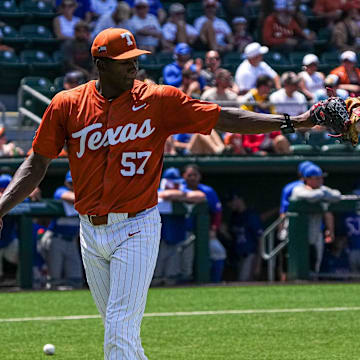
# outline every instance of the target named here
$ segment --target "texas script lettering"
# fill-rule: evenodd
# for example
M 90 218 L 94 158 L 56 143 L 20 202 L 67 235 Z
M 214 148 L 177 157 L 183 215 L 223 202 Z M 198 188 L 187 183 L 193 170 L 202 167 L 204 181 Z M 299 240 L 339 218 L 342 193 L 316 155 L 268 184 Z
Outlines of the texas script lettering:
M 111 145 L 115 145 L 119 143 L 124 143 L 130 140 L 134 140 L 138 138 L 146 138 L 156 130 L 151 127 L 151 119 L 146 119 L 138 130 L 139 124 L 129 123 L 124 126 L 119 126 L 115 129 L 111 128 L 107 129 L 103 135 L 100 131 L 95 131 L 90 134 L 90 132 L 96 129 L 102 128 L 103 124 L 101 123 L 96 123 L 88 126 L 75 133 L 71 133 L 73 138 L 80 138 L 80 150 L 76 153 L 78 158 L 82 157 L 85 151 L 87 139 L 87 148 L 91 150 L 96 150 L 103 146 L 104 147 Z

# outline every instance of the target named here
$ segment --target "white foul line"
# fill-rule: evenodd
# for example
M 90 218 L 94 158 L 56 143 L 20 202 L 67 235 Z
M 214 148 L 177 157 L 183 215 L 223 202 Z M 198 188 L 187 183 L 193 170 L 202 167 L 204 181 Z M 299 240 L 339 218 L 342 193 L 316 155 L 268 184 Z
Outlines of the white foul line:
M 305 308 L 283 309 L 267 309 L 233 310 L 205 311 L 179 312 L 150 313 L 145 313 L 143 317 L 163 317 L 186 316 L 211 315 L 221 315 L 236 314 L 240 315 L 244 314 L 267 314 L 290 313 L 299 313 L 322 312 L 337 312 L 356 311 L 360 311 L 360 307 L 333 307 L 331 308 Z M 73 320 L 92 319 L 99 319 L 101 315 L 76 315 L 72 316 L 63 316 L 41 317 L 8 318 L 0 319 L 0 323 L 11 322 L 43 321 Z

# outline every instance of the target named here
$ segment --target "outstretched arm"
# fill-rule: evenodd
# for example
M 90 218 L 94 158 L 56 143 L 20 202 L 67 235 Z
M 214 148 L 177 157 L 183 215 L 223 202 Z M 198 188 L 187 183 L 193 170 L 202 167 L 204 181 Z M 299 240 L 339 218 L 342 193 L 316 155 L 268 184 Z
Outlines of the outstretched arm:
M 22 164 L 16 172 L 12 180 L 1 197 L 0 200 L 0 219 L 5 215 L 16 205 L 23 201 L 41 182 L 45 174 L 51 159 L 45 157 L 35 153 L 32 153 Z M 2 224 L 0 220 L 0 229 Z
M 256 134 L 267 133 L 280 130 L 280 126 L 284 123 L 284 115 L 262 114 L 248 111 L 236 108 L 232 108 L 222 107 L 220 113 L 218 121 L 215 127 L 217 130 L 243 134 Z M 292 121 L 294 128 L 310 128 L 315 126 L 310 118 L 310 111 L 307 112 L 297 116 L 291 116 L 290 119 Z

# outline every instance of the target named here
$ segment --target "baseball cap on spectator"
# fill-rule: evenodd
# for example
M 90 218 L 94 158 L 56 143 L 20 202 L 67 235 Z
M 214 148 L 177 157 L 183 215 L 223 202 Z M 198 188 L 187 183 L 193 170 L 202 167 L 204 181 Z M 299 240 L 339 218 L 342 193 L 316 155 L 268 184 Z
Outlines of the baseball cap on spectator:
M 340 80 L 339 76 L 338 76 L 334 74 L 330 74 L 328 75 L 327 75 L 324 81 L 324 85 L 327 87 L 331 87 L 339 85 Z
M 173 3 L 169 8 L 169 14 L 173 14 L 184 13 L 185 11 L 185 7 L 180 3 Z
M 310 161 L 303 161 L 300 163 L 299 164 L 297 170 L 299 175 L 304 176 L 304 171 L 305 173 L 306 168 L 312 165 L 316 165 L 312 162 Z
M 247 22 L 246 18 L 244 17 L 235 17 L 232 21 L 232 23 L 233 25 L 238 24 L 246 24 Z
M 297 73 L 289 71 L 288 72 L 284 72 L 281 77 L 281 82 L 282 86 L 287 85 L 296 85 L 300 81 L 300 77 L 295 74 Z
M 107 28 L 99 33 L 95 38 L 92 45 L 91 49 L 91 53 L 93 57 L 103 57 L 118 60 L 128 59 L 133 58 L 139 56 L 143 54 L 150 54 L 151 52 L 144 50 L 138 49 L 136 45 L 135 39 L 133 35 L 129 30 L 120 28 Z
M 169 167 L 171 168 L 166 169 L 163 174 L 162 178 L 163 178 L 174 181 L 181 181 L 182 179 L 179 169 L 178 169 L 174 167 Z
M 308 66 L 308 65 L 316 63 L 317 65 L 319 62 L 319 58 L 314 54 L 308 54 L 304 56 L 303 61 L 304 62 L 302 62 L 304 66 Z
M 350 50 L 346 51 L 344 51 L 340 56 L 341 61 L 343 61 L 347 60 L 351 62 L 355 63 L 357 62 L 357 58 L 356 53 Z
M 247 45 L 244 50 L 244 57 L 248 59 L 248 58 L 252 58 L 257 56 L 260 55 L 266 54 L 268 52 L 269 48 L 265 46 L 261 46 L 258 42 L 254 42 Z
M 314 164 L 313 165 L 309 165 L 309 166 L 305 168 L 303 177 L 306 178 L 317 176 L 324 176 L 324 174 L 321 168 L 318 166 Z
M 3 191 L 9 184 L 12 179 L 12 176 L 8 174 L 4 174 L 0 175 L 0 191 Z
M 65 181 L 71 183 L 73 182 L 70 170 L 66 173 L 65 180 Z
M 177 55 L 187 55 L 191 53 L 191 49 L 189 45 L 185 43 L 179 43 L 175 46 L 174 51 L 174 53 Z
M 149 4 L 148 0 L 135 0 L 134 5 L 135 7 L 140 5 L 144 5 L 149 6 Z

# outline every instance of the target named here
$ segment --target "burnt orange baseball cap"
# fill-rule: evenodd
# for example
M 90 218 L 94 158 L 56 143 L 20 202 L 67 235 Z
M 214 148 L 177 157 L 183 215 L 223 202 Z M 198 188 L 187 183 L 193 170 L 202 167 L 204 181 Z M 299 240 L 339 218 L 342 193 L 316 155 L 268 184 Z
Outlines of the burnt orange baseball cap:
M 126 29 L 116 28 L 109 28 L 100 32 L 95 38 L 92 45 L 91 49 L 91 53 L 93 57 L 104 57 L 119 60 L 123 60 L 133 58 L 139 56 L 143 54 L 150 54 L 151 52 L 144 50 L 138 49 L 136 45 L 135 39 L 133 35 L 130 31 Z

